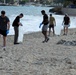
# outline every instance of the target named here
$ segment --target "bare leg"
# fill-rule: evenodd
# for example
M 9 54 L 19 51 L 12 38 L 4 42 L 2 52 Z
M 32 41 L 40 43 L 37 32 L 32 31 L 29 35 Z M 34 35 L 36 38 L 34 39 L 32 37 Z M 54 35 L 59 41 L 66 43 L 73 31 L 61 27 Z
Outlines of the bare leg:
M 44 36 L 45 38 L 45 32 L 43 30 L 42 33 Z
M 52 31 L 53 29 L 53 35 L 55 35 L 55 31 L 53 26 Z
M 68 27 L 66 27 L 66 35 L 68 32 Z
M 42 31 L 43 35 L 44 35 L 45 39 L 43 42 L 43 43 L 48 41 L 49 39 L 47 36 L 47 31 Z
M 65 26 L 64 28 L 64 36 L 65 34 Z
M 7 46 L 6 45 L 6 36 L 3 36 L 3 47 Z
M 50 37 L 51 28 L 49 28 L 49 35 Z
M 47 31 L 44 31 L 45 40 L 47 40 Z

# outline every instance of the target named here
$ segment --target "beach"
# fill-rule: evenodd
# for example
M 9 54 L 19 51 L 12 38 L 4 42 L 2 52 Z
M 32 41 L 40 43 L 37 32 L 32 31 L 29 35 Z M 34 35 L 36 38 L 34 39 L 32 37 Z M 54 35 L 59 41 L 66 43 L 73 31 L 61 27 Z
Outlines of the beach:
M 28 34 L 25 34 L 24 36 L 23 43 L 19 44 L 20 45 L 15 45 L 13 44 L 14 36 L 9 35 L 7 38 L 7 45 L 6 50 L 3 50 L 2 47 L 2 39 L 0 36 L 0 75 L 76 75 L 76 46 L 60 44 L 56 44 L 61 40 L 72 41 L 72 40 L 76 41 L 76 28 L 72 28 L 71 30 L 70 28 L 67 36 L 63 35 L 63 31 L 62 31 L 60 36 L 53 36 L 51 33 L 50 40 L 46 43 L 42 43 L 42 42 L 44 39 L 44 37 L 41 32 L 36 32 Z

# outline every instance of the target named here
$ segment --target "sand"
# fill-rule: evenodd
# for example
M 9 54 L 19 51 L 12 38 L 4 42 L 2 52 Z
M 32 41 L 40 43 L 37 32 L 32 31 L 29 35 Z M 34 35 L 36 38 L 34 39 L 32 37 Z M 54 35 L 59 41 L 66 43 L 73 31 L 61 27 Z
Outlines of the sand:
M 22 44 L 16 45 L 13 44 L 13 38 L 15 37 L 11 36 L 8 36 L 7 39 L 7 45 L 6 50 L 3 50 L 2 47 L 2 38 L 0 38 L 0 75 L 76 75 L 76 46 L 68 46 L 59 44 L 58 46 L 57 42 L 62 39 L 64 40 L 73 41 L 71 40 L 76 40 L 76 29 L 69 29 L 69 32 L 67 36 L 63 36 L 63 31 L 62 31 L 60 36 L 53 36 L 51 33 L 50 40 L 49 39 L 48 43 L 42 43 L 43 39 L 44 41 L 43 35 L 39 32 L 27 34 L 24 35 L 24 39 Z

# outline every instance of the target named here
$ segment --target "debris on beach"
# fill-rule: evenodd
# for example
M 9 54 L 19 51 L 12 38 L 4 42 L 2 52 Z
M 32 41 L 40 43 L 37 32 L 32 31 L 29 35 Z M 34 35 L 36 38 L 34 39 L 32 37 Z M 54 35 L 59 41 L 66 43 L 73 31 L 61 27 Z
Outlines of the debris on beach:
M 76 41 L 73 40 L 71 41 L 62 40 L 61 38 L 61 40 L 56 43 L 59 44 L 60 44 L 68 46 L 76 46 Z

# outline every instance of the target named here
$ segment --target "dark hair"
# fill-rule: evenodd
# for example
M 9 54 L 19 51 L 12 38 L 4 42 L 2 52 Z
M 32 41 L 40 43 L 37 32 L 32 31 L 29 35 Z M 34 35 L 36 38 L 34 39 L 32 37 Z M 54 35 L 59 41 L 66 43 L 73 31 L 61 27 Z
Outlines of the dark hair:
M 1 14 L 3 14 L 4 16 L 5 12 L 4 9 L 3 11 L 2 9 Z
M 23 16 L 23 13 L 19 14 L 22 16 Z
M 52 14 L 49 15 L 52 16 Z
M 40 11 L 43 13 L 45 13 L 45 10 Z

